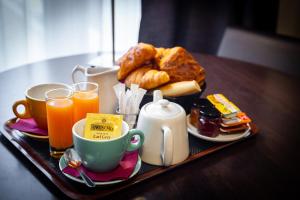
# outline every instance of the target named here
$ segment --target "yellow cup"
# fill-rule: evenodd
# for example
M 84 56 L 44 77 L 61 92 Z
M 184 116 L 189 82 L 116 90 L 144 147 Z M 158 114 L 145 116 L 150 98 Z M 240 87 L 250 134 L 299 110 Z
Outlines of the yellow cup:
M 47 130 L 47 122 L 46 107 L 45 92 L 46 92 L 52 89 L 63 88 L 69 88 L 69 86 L 65 84 L 61 83 L 48 83 L 44 84 L 41 84 L 33 86 L 29 88 L 25 91 L 25 95 L 26 99 L 20 100 L 15 102 L 12 107 L 13 111 L 16 116 L 17 117 L 23 119 L 30 118 L 34 118 L 38 126 L 39 127 L 43 129 Z M 25 109 L 23 113 L 20 113 L 17 108 L 21 105 L 23 105 Z

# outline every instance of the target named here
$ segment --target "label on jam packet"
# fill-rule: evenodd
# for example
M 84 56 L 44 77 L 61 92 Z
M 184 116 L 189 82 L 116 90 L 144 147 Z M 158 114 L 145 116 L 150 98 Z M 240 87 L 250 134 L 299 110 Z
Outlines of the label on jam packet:
M 235 117 L 229 118 L 222 118 L 222 123 L 220 124 L 224 127 L 234 126 L 242 124 L 250 123 L 251 121 L 251 119 L 246 115 L 247 114 L 243 112 L 239 112 Z
M 240 109 L 226 98 L 224 95 L 220 94 L 215 94 L 211 95 L 208 95 L 207 98 L 221 113 L 224 117 L 228 118 L 235 117 L 240 111 Z
M 86 120 L 86 124 L 84 133 L 84 137 L 88 139 L 99 140 L 110 140 L 121 136 L 122 130 L 122 124 L 123 116 L 121 115 L 106 114 L 102 114 L 88 113 L 87 116 Z

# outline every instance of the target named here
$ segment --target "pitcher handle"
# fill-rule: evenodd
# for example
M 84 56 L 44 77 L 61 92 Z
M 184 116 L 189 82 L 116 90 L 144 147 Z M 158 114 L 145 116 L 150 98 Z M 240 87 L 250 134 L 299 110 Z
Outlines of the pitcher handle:
M 162 163 L 164 166 L 168 166 L 171 165 L 173 158 L 173 136 L 172 132 L 170 128 L 166 126 L 164 126 L 162 127 L 163 135 L 163 142 L 161 150 L 161 155 Z
M 86 68 L 80 65 L 77 65 L 73 68 L 72 73 L 72 79 L 73 83 L 74 83 L 78 82 L 74 79 L 77 79 L 75 78 L 75 74 L 78 72 L 80 72 L 84 75 L 86 71 Z

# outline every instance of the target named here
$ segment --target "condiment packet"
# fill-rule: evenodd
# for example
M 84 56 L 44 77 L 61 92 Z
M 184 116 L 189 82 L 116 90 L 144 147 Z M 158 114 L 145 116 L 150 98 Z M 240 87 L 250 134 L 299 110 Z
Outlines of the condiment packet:
M 109 140 L 120 137 L 122 132 L 122 123 L 123 117 L 122 115 L 104 114 L 88 113 L 86 119 L 86 123 L 84 133 L 84 137 L 88 139 L 97 140 Z
M 213 95 L 208 95 L 207 98 L 221 113 L 223 117 L 227 118 L 231 118 L 237 116 L 238 113 L 241 112 L 239 108 L 234 104 L 227 99 L 224 95 L 220 94 L 211 94 Z
M 131 85 L 130 89 L 125 90 L 125 84 L 119 83 L 113 87 L 116 95 L 118 99 L 119 106 L 118 107 L 118 113 L 123 114 L 137 114 L 139 110 L 139 106 L 143 98 L 143 97 L 147 91 L 141 88 L 139 88 L 139 86 L 135 84 L 131 84 Z
M 235 117 L 229 118 L 222 118 L 222 123 L 221 125 L 225 127 L 230 126 L 237 126 L 235 125 L 250 123 L 251 121 L 251 119 L 246 115 L 247 114 L 243 112 L 239 112 Z

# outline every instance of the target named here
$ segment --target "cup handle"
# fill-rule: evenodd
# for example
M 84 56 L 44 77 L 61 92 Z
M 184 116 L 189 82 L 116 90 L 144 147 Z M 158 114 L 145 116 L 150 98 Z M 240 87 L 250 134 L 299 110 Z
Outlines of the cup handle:
M 79 72 L 80 72 L 84 75 L 86 71 L 86 68 L 80 65 L 77 65 L 73 68 L 72 73 L 72 77 L 73 83 L 76 83 L 77 82 L 75 76 L 76 73 Z
M 164 126 L 162 127 L 163 135 L 163 143 L 161 151 L 161 155 L 162 163 L 164 166 L 167 166 L 171 165 L 173 157 L 173 136 L 172 132 L 170 128 L 166 126 Z
M 24 119 L 28 118 L 32 118 L 31 117 L 29 110 L 29 106 L 26 100 L 18 100 L 20 101 L 16 101 L 13 105 L 12 108 L 14 113 L 16 117 Z M 25 109 L 24 113 L 19 113 L 17 109 L 17 108 L 19 105 L 23 105 Z
M 133 151 L 140 148 L 143 145 L 144 141 L 144 135 L 142 131 L 135 129 L 131 129 L 128 134 L 129 146 L 128 144 L 127 151 Z M 138 142 L 134 142 L 134 143 L 131 141 L 133 137 L 134 136 L 136 135 L 139 135 L 139 140 Z

